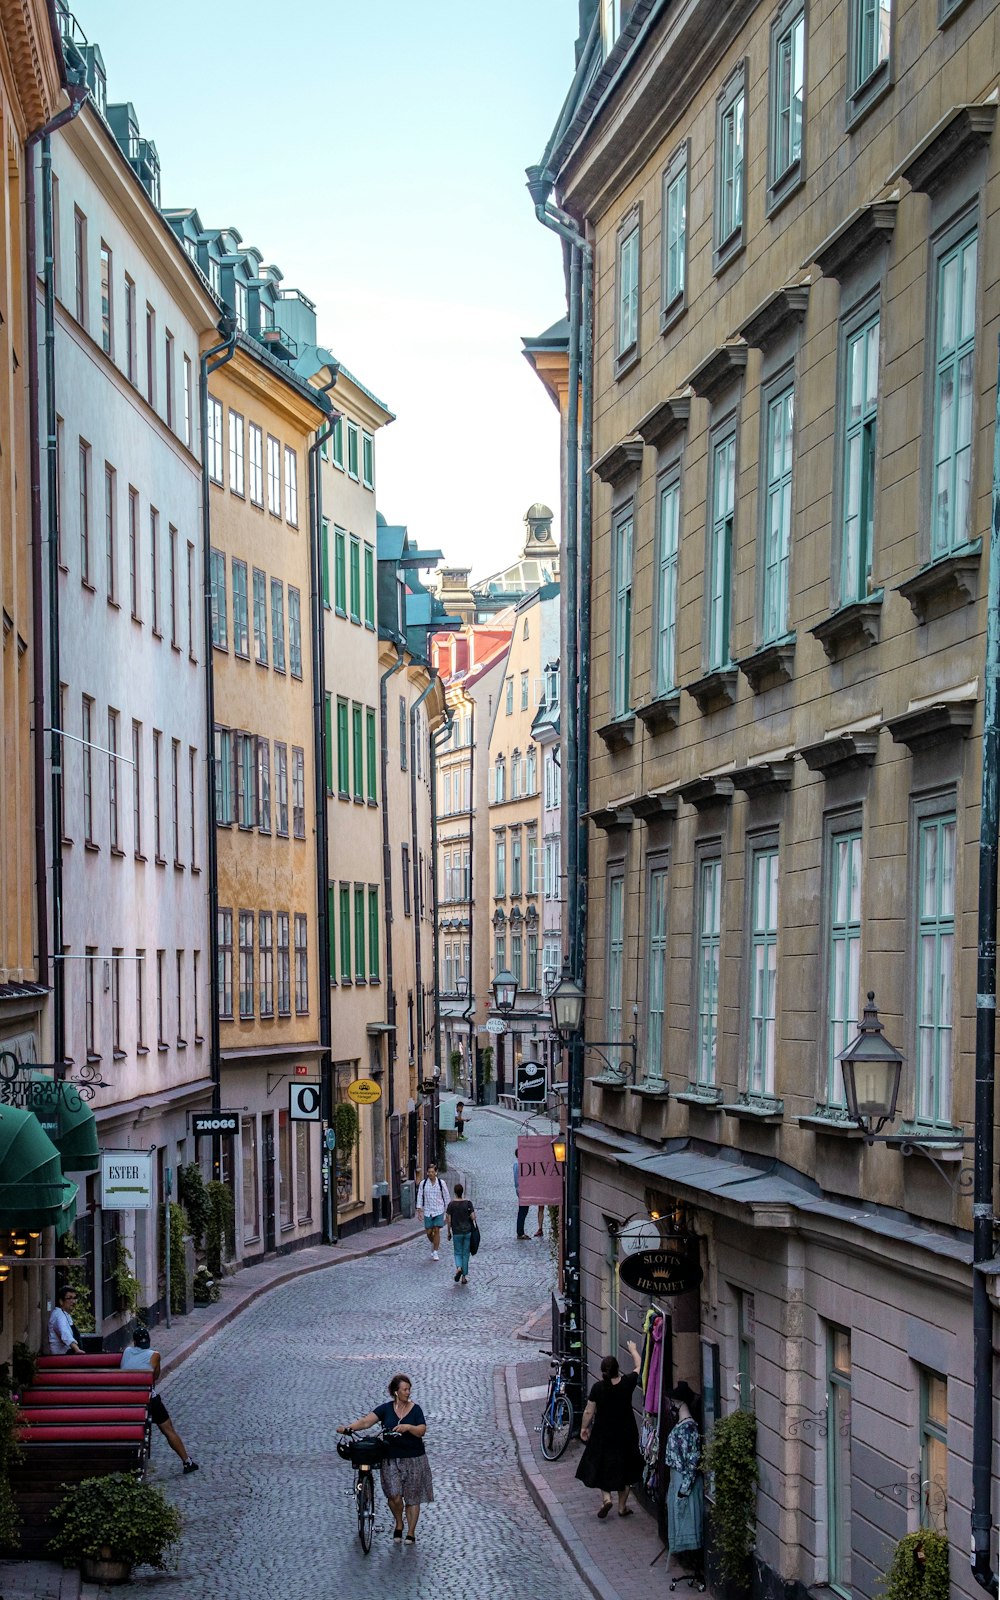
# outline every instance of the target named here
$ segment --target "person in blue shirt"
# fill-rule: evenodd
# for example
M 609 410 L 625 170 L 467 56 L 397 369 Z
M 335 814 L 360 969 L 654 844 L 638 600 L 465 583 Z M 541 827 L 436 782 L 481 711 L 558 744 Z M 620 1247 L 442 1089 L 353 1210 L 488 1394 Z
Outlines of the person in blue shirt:
M 403 1519 L 405 1514 L 407 1530 L 404 1542 L 413 1546 L 421 1505 L 434 1501 L 431 1471 L 424 1444 L 426 1421 L 421 1408 L 411 1399 L 412 1381 L 406 1374 L 396 1373 L 387 1385 L 390 1398 L 356 1421 L 337 1428 L 338 1433 L 348 1433 L 378 1425 L 396 1436 L 389 1442 L 391 1452 L 380 1468 L 382 1488 L 394 1517 L 393 1541 L 403 1541 Z

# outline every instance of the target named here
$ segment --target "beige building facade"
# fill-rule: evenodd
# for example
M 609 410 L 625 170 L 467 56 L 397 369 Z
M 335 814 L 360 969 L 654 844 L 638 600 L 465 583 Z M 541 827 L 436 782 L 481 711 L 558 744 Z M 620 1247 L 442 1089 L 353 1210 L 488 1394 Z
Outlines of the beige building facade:
M 757 1413 L 759 1468 L 755 1585 L 871 1596 L 900 1536 L 922 1524 L 948 1530 L 955 1591 L 977 1592 L 965 1562 L 971 1499 L 971 1211 L 965 1179 L 973 1110 L 977 883 L 986 594 L 996 385 L 997 275 L 996 7 L 897 0 L 718 7 L 692 3 L 633 5 L 612 39 L 592 27 L 593 81 L 549 154 L 559 202 L 585 226 L 594 261 L 594 420 L 592 670 L 586 1035 L 619 1045 L 587 1060 L 582 1183 L 583 1267 L 590 1369 L 650 1304 L 620 1285 L 618 1228 L 637 1211 L 682 1240 L 700 1263 L 700 1285 L 663 1306 L 673 1332 L 672 1375 L 703 1391 L 708 1420 L 738 1404 Z M 847 1117 L 838 1055 L 855 1036 L 869 989 L 887 1034 L 905 1055 L 895 1145 L 868 1147 Z

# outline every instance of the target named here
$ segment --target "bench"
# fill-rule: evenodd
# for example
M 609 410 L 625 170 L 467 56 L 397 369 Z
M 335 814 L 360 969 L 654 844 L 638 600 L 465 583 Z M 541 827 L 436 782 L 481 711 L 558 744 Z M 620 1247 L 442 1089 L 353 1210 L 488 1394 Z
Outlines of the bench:
M 39 1358 L 34 1383 L 20 1396 L 22 1458 L 15 1479 L 15 1498 L 22 1521 L 21 1550 L 25 1556 L 45 1556 L 52 1533 L 48 1521 L 50 1512 L 64 1495 L 64 1486 L 113 1472 L 144 1474 L 150 1451 L 149 1399 L 154 1380 L 151 1372 L 120 1371 L 118 1356 L 99 1354 Z

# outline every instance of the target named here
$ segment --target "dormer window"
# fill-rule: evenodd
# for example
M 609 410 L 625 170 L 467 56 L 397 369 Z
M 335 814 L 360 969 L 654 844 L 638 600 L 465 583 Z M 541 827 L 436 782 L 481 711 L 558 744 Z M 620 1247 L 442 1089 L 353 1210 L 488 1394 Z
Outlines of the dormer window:
M 221 268 L 219 262 L 215 258 L 209 257 L 209 270 L 208 274 L 211 287 L 217 296 L 221 297 Z
M 107 101 L 107 89 L 106 76 L 103 70 L 94 62 L 92 68 L 90 85 L 94 102 L 101 115 L 106 117 Z
M 621 0 L 602 0 L 602 37 L 604 56 L 607 57 L 614 45 L 621 31 Z
M 238 329 L 243 332 L 248 332 L 248 293 L 246 284 L 238 279 L 234 280 L 235 315 Z
M 273 328 L 275 324 L 274 319 L 274 307 L 261 299 L 259 308 L 260 312 L 260 326 L 262 330 Z

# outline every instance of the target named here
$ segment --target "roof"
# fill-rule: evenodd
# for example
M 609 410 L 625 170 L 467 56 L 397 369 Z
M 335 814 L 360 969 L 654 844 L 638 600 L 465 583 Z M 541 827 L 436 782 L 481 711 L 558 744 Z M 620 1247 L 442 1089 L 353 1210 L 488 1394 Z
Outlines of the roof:
M 564 316 L 543 333 L 536 336 L 522 336 L 522 344 L 526 352 L 543 351 L 559 351 L 569 349 L 569 324 L 568 317 Z

